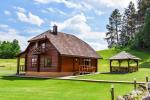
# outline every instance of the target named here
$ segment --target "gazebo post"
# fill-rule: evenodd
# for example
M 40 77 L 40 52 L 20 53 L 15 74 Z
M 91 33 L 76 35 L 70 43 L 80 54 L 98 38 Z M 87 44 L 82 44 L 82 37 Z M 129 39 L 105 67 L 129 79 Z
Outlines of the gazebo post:
M 130 63 L 129 62 L 130 60 L 128 58 L 128 73 L 130 70 Z
M 112 60 L 110 60 L 110 72 L 112 72 Z
M 15 74 L 19 75 L 19 71 L 20 61 L 20 57 L 17 57 L 17 73 Z
M 119 73 L 121 70 L 120 71 L 121 64 L 121 60 L 118 60 L 119 64 Z
M 139 67 L 138 61 L 137 59 L 137 72 L 138 70 L 138 65 Z

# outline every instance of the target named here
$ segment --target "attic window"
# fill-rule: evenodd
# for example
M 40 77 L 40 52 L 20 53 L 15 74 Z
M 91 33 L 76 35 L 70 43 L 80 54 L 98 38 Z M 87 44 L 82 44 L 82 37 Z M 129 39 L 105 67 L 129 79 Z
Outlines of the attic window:
M 42 43 L 42 48 L 44 49 L 46 47 L 46 43 Z

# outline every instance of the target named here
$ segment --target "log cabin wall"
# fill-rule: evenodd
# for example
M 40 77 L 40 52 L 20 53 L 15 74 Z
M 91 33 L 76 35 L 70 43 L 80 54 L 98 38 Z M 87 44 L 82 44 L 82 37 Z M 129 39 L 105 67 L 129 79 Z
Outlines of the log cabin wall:
M 32 50 L 36 48 L 35 43 L 31 43 L 28 49 L 27 58 L 27 67 L 26 71 L 37 71 L 37 67 L 32 67 L 31 63 L 32 57 Z
M 40 66 L 40 71 L 43 72 L 50 72 L 48 71 L 52 72 L 56 72 L 58 68 L 58 56 L 59 54 L 53 45 L 48 41 L 46 41 L 47 52 L 45 54 L 41 55 L 40 60 L 41 58 L 40 63 L 41 61 Z M 47 58 L 51 59 L 51 66 L 45 66 L 44 64 L 44 62 L 45 64 L 44 59 Z
M 40 67 L 39 71 L 42 72 L 56 72 L 58 68 L 58 54 L 59 54 L 53 45 L 47 40 L 48 41 L 41 41 L 39 42 L 39 46 L 43 45 L 41 44 L 45 42 L 46 43 L 45 47 L 46 45 L 46 52 L 42 54 L 40 54 Z M 37 66 L 35 67 L 32 66 L 32 61 L 31 61 L 33 57 L 36 57 L 36 55 L 33 55 L 32 52 L 36 47 L 36 43 L 31 43 L 33 44 L 29 47 L 29 51 L 27 55 L 27 71 L 37 71 Z M 47 58 L 51 59 L 51 66 L 45 66 L 45 59 Z
M 61 71 L 64 72 L 74 72 L 79 71 L 79 67 L 80 65 L 84 65 L 84 59 L 88 59 L 89 58 L 85 58 L 73 57 L 69 57 L 65 56 L 67 57 L 64 56 L 60 58 L 62 58 L 61 61 L 62 59 L 61 67 Z M 96 67 L 97 70 L 97 59 L 90 59 L 91 61 L 91 65 L 90 66 Z
M 68 57 L 62 56 L 61 59 L 61 72 L 73 72 L 73 57 Z

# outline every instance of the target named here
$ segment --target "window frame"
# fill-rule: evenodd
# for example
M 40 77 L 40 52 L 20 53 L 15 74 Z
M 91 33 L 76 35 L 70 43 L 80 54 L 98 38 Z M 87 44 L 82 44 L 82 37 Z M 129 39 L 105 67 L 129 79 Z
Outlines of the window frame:
M 33 56 L 31 59 L 31 67 L 35 68 L 36 66 L 37 68 L 38 60 L 37 62 L 38 58 Z
M 92 64 L 92 60 L 88 58 L 84 58 L 86 59 L 83 59 L 83 65 L 86 66 L 91 66 Z

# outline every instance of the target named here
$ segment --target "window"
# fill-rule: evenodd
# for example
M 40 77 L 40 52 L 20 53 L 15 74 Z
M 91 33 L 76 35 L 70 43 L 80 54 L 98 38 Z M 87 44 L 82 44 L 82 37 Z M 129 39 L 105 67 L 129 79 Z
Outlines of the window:
M 31 59 L 32 68 L 33 67 L 37 67 L 37 57 L 36 59 L 35 57 Z
M 45 67 L 51 67 L 52 62 L 51 58 L 46 57 L 45 60 Z
M 87 66 L 91 66 L 91 59 L 84 59 L 83 62 L 83 64 Z
M 42 43 L 42 48 L 43 50 L 46 46 L 46 44 L 44 43 Z

